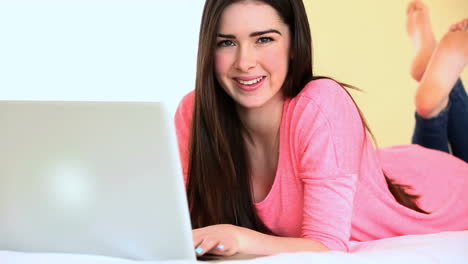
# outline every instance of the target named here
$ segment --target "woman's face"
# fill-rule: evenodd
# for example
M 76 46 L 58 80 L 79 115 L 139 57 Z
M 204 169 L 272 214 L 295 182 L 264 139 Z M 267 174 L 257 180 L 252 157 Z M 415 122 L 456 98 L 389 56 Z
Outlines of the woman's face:
M 229 5 L 224 11 L 221 18 L 216 42 L 215 61 L 215 69 L 216 77 L 223 88 L 235 101 L 240 106 L 246 108 L 255 108 L 263 106 L 270 101 L 282 98 L 280 90 L 285 80 L 288 68 L 290 39 L 290 33 L 288 27 L 281 19 L 274 8 L 264 3 L 252 1 L 245 1 Z

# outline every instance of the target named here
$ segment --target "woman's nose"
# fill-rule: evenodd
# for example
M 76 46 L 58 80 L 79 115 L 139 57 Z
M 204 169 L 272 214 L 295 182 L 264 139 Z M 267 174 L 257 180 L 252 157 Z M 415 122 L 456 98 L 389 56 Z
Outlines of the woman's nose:
M 256 64 L 257 66 L 257 61 L 255 51 L 253 47 L 247 47 L 243 46 L 245 47 L 240 48 L 238 52 L 236 61 L 235 66 L 237 69 L 243 72 L 248 72 L 250 69 L 255 68 Z

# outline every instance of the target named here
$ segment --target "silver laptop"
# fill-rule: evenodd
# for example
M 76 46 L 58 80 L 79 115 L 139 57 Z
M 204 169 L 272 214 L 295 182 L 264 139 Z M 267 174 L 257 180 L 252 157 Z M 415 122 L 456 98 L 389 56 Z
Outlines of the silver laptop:
M 0 250 L 8 250 L 28 252 L 50 252 L 101 255 L 140 260 L 195 259 L 189 215 L 177 150 L 172 118 L 161 103 L 99 102 L 49 102 L 27 101 L 0 101 Z

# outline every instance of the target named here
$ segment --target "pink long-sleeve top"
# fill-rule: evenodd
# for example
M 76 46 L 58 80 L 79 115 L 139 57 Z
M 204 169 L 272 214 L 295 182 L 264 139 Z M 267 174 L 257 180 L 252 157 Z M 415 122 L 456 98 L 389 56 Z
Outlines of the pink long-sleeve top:
M 412 145 L 376 150 L 364 129 L 357 109 L 349 96 L 340 85 L 329 79 L 311 81 L 296 97 L 284 101 L 280 132 L 279 156 L 276 175 L 272 187 L 265 199 L 255 205 L 259 217 L 273 232 L 281 236 L 310 238 L 320 242 L 332 250 L 349 251 L 349 241 L 364 241 L 409 234 L 420 234 L 468 229 L 468 164 L 445 153 Z M 187 183 L 188 153 L 188 146 L 195 93 L 191 92 L 182 99 L 175 116 L 175 122 L 181 161 L 185 179 Z M 428 214 L 420 213 L 399 204 L 390 192 L 382 172 L 384 170 L 390 178 L 400 183 L 411 185 L 415 194 L 422 195 L 417 204 L 423 209 L 432 213 Z

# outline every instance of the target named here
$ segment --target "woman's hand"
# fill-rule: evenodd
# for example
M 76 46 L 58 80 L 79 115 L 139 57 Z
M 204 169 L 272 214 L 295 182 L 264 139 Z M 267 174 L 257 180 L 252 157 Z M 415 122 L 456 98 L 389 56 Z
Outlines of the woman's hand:
M 289 252 L 309 251 L 314 252 L 328 251 L 329 249 L 323 244 L 316 240 L 305 238 L 282 237 L 264 234 L 247 228 L 226 224 L 220 224 L 192 230 L 195 249 L 197 256 L 201 256 L 207 253 L 224 256 L 231 256 L 238 253 L 249 255 L 263 256 Z
M 239 252 L 241 245 L 241 240 L 242 232 L 241 228 L 233 225 L 225 224 L 219 224 L 196 229 L 192 230 L 195 249 L 197 256 L 201 256 L 207 253 L 214 254 L 214 255 L 231 256 Z

